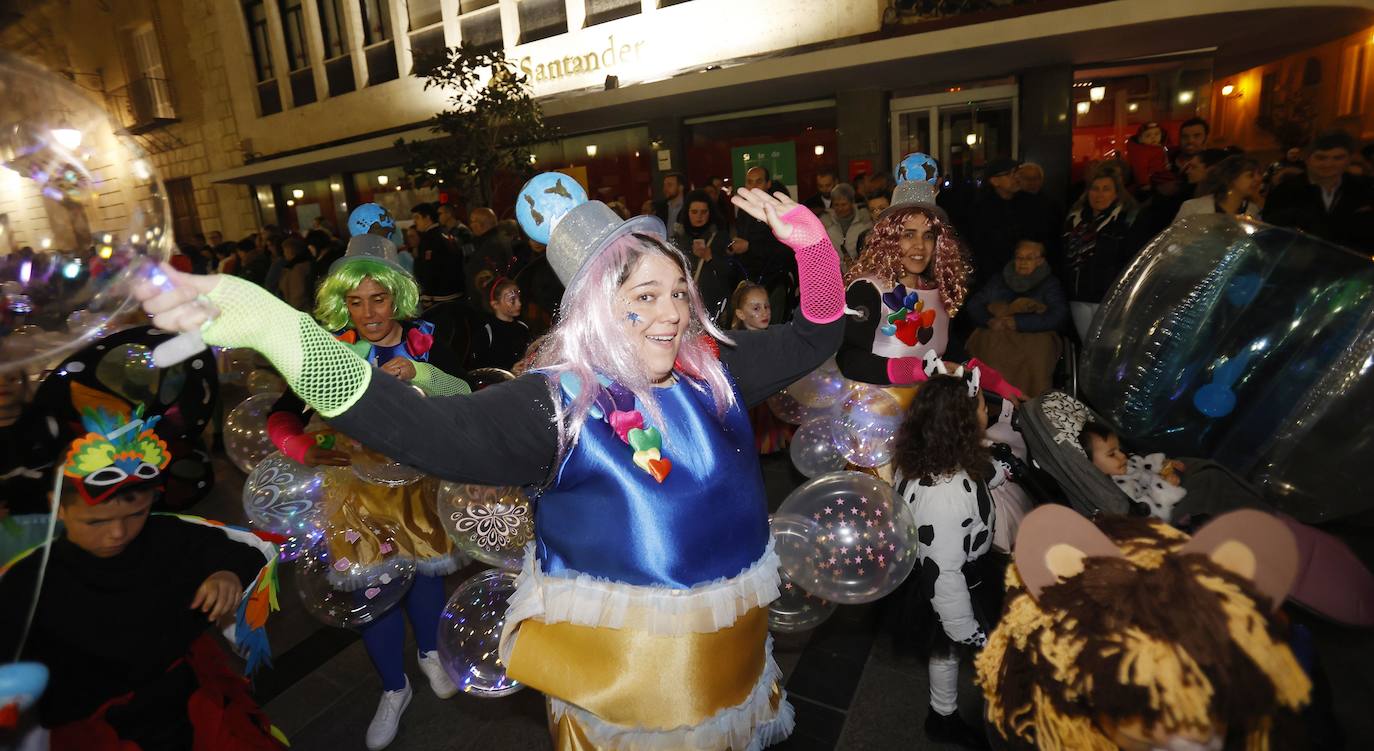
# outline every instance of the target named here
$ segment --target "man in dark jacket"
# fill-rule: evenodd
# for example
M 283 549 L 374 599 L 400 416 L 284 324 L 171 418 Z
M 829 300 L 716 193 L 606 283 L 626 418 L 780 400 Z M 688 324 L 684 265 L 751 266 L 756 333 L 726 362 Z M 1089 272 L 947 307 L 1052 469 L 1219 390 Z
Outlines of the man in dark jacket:
M 1321 134 L 1312 144 L 1306 162 L 1306 174 L 1295 176 L 1277 186 L 1270 195 L 1263 212 L 1263 219 L 1271 224 L 1296 228 L 1326 240 L 1366 253 L 1374 251 L 1374 185 L 1365 177 L 1346 173 L 1355 144 L 1352 138 L 1342 130 Z
M 462 253 L 456 242 L 444 234 L 442 224 L 440 226 L 437 206 L 432 203 L 422 203 L 412 208 L 412 219 L 420 237 L 417 256 L 414 260 L 414 275 L 421 289 L 422 307 L 426 308 L 432 305 L 457 299 L 463 295 L 464 267 Z
M 1003 158 L 989 162 L 985 172 L 985 184 L 971 207 L 968 220 L 960 230 L 969 243 L 974 259 L 976 286 L 981 286 L 998 274 L 1012 259 L 1017 242 L 1028 237 L 1043 240 L 1050 232 L 1051 217 L 1037 200 L 1020 192 L 1016 171 L 1020 164 L 1015 159 Z
M 771 306 L 774 311 L 790 311 L 792 298 L 796 285 L 796 266 L 794 253 L 774 237 L 768 225 L 742 212 L 736 218 L 736 239 L 730 244 L 728 252 L 740 262 L 748 279 L 765 287 L 768 291 Z M 765 167 L 757 166 L 746 171 L 744 187 L 765 190 L 773 185 L 772 175 Z M 782 322 L 781 316 L 774 322 Z
M 674 230 L 675 225 L 683 222 L 686 218 L 683 214 L 684 205 L 685 179 L 681 173 L 675 172 L 669 172 L 664 175 L 662 180 L 663 194 L 663 199 L 654 202 L 654 211 L 656 216 L 663 221 L 670 235 Z

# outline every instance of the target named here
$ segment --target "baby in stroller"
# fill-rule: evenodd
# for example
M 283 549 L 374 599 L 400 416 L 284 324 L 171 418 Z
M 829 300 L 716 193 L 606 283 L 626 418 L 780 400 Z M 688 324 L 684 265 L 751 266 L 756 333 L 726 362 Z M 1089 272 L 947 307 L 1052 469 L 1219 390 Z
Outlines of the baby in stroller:
M 1188 493 L 1181 486 L 1181 472 L 1187 467 L 1183 462 L 1169 459 L 1161 452 L 1144 455 L 1126 454 L 1122 449 L 1119 437 L 1109 427 L 1094 421 L 1085 423 L 1078 437 L 1079 446 L 1097 469 L 1110 477 L 1132 502 L 1132 510 L 1168 523 L 1173 521 L 1173 509 Z

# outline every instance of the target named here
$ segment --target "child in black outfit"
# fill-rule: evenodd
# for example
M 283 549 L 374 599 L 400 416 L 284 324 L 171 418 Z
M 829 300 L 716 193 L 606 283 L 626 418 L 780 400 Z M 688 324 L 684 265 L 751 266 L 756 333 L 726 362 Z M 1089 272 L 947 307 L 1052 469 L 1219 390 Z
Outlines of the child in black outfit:
M 495 280 L 489 290 L 487 309 L 491 312 L 485 314 L 480 322 L 480 327 L 473 332 L 472 347 L 468 363 L 468 369 L 493 368 L 509 370 L 523 357 L 530 342 L 530 332 L 525 323 L 519 320 L 522 307 L 521 291 L 516 281 L 501 277 Z

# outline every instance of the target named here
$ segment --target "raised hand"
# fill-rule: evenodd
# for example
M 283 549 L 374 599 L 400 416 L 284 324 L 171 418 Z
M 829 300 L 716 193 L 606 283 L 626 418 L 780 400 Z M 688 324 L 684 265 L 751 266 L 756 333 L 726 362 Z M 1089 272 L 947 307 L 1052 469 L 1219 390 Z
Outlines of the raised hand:
M 765 222 L 778 240 L 785 241 L 792 235 L 794 228 L 791 222 L 786 221 L 782 218 L 798 205 L 789 195 L 783 192 L 778 192 L 771 195 L 761 189 L 742 188 L 731 197 L 731 202 L 737 207 L 756 219 Z
M 141 302 L 145 312 L 153 316 L 153 325 L 159 329 L 183 333 L 198 331 L 206 322 L 218 315 L 218 310 L 204 297 L 214 290 L 220 281 L 220 275 L 197 275 L 184 273 L 176 270 L 165 262 L 159 265 L 163 279 L 142 280 L 135 284 L 133 291 L 135 298 Z

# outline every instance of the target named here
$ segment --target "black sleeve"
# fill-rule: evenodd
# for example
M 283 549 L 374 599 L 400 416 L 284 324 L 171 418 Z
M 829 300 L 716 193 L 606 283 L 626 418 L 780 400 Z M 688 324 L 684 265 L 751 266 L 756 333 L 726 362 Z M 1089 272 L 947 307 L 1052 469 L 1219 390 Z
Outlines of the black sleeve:
M 311 408 L 290 389 L 288 388 L 269 410 L 269 415 L 281 412 L 290 412 L 299 416 L 306 422 L 311 412 Z
M 167 525 L 166 535 L 175 536 L 181 548 L 187 551 L 186 562 L 197 569 L 192 574 L 192 578 L 201 580 L 219 571 L 230 571 L 238 577 L 241 587 L 247 587 L 268 562 L 262 552 L 255 547 L 232 539 L 220 528 L 182 520 L 172 516 L 157 515 L 152 518 Z
M 445 373 L 465 381 L 470 381 L 467 372 L 451 344 L 451 335 L 448 342 L 441 340 L 436 336 L 429 352 L 428 362 Z
M 891 385 L 887 370 L 888 358 L 873 354 L 872 350 L 882 311 L 880 294 L 875 286 L 865 281 L 850 286 L 846 293 L 846 305 L 850 310 L 860 311 L 861 316 L 846 316 L 843 338 L 837 357 L 837 364 L 842 374 L 850 380 L 879 385 Z
M 425 398 L 396 378 L 372 378 L 362 397 L 344 413 L 327 421 L 335 428 L 394 459 L 441 478 L 457 482 L 501 486 L 540 484 L 548 479 L 558 448 L 554 408 L 545 375 L 532 372 L 507 383 L 494 385 L 470 395 Z
M 38 567 L 43 552 L 40 548 L 12 565 L 0 578 L 0 603 L 4 603 L 0 610 L 0 653 L 6 661 L 14 656 L 34 594 Z
M 817 324 L 809 321 L 798 312 L 790 323 L 772 326 L 762 331 L 732 331 L 735 347 L 721 347 L 721 359 L 736 382 L 747 408 L 756 405 L 815 369 L 836 352 L 844 329 L 843 318 L 828 324 Z

